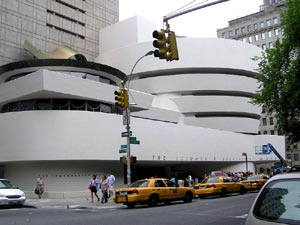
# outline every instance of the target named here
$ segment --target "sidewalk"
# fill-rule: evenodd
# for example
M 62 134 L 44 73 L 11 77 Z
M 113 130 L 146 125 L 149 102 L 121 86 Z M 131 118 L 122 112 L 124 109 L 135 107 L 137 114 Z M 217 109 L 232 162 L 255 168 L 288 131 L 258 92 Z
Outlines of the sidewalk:
M 79 198 L 60 199 L 56 199 L 40 198 L 42 199 L 34 198 L 28 198 L 25 203 L 24 206 L 25 207 L 46 208 L 59 208 L 64 209 L 62 208 L 69 209 L 80 209 L 111 208 L 115 208 L 119 206 L 121 205 L 119 205 L 114 203 L 112 199 L 108 200 L 108 203 L 101 204 L 101 202 L 97 202 L 97 200 L 92 203 L 91 203 L 89 198 L 85 198 L 81 197 Z

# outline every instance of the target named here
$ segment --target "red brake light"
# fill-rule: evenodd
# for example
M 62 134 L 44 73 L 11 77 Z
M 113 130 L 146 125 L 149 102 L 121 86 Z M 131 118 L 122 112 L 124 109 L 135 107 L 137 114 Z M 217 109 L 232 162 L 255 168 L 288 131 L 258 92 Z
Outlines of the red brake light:
M 138 194 L 138 190 L 136 189 L 134 189 L 133 192 L 133 194 Z
M 211 185 L 212 188 L 216 188 L 216 185 L 214 184 Z

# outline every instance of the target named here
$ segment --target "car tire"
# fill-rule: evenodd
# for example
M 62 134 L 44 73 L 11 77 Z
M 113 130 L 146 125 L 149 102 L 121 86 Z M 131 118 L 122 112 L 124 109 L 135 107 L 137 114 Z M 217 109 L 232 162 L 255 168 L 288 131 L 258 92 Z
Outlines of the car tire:
M 153 194 L 149 197 L 148 204 L 150 206 L 156 206 L 159 200 L 159 196 L 154 194 Z
M 137 203 L 127 203 L 127 207 L 130 208 L 134 208 L 136 204 Z
M 222 188 L 221 192 L 221 196 L 224 197 L 226 196 L 227 192 L 226 188 Z
M 193 195 L 191 192 L 187 192 L 185 195 L 184 199 L 182 200 L 186 203 L 188 203 L 192 202 L 193 196 Z
M 239 194 L 242 195 L 245 193 L 245 189 L 244 186 L 241 186 L 240 189 Z

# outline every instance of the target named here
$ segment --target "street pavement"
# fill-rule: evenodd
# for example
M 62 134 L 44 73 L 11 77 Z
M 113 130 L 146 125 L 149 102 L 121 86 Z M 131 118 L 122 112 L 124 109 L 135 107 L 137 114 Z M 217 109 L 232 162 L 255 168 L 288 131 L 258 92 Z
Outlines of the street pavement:
M 64 209 L 62 208 L 69 209 L 87 209 L 108 208 L 114 208 L 118 207 L 118 205 L 114 203 L 112 199 L 109 199 L 107 203 L 102 204 L 100 200 L 98 203 L 96 199 L 92 204 L 90 199 L 81 197 L 79 198 L 59 199 L 54 199 L 42 198 L 40 199 L 36 198 L 32 198 L 26 199 L 26 201 L 24 205 L 24 207 L 43 208 L 55 208 L 60 209 L 58 208 Z

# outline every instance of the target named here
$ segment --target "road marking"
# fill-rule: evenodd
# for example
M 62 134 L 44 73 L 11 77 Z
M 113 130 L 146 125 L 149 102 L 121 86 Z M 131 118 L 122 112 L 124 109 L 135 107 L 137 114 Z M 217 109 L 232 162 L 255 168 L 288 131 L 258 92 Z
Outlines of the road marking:
M 239 218 L 246 219 L 248 215 L 249 214 L 245 214 L 240 216 L 235 216 L 235 218 Z

